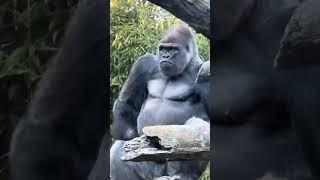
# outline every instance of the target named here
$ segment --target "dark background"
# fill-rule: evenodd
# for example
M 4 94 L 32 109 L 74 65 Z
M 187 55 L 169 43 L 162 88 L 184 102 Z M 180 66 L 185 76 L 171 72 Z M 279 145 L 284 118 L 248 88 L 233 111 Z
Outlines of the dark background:
M 32 95 L 36 87 L 37 83 L 53 56 L 57 51 L 63 37 L 66 24 L 73 13 L 76 7 L 78 0 L 45 0 L 41 1 L 29 0 L 1 0 L 0 3 L 0 180 L 9 180 L 8 171 L 8 153 L 11 134 L 18 121 L 24 113 Z

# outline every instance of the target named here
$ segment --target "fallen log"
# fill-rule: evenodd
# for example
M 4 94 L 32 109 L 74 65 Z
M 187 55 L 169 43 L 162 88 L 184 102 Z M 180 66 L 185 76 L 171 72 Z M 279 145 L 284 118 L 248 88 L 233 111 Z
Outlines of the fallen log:
M 143 128 L 143 135 L 126 142 L 124 145 L 124 149 L 126 152 L 126 154 L 120 158 L 125 161 L 147 161 L 170 160 L 168 161 L 177 160 L 209 160 L 210 152 L 210 127 L 209 123 L 197 118 L 192 118 L 184 125 L 166 125 L 150 126 Z

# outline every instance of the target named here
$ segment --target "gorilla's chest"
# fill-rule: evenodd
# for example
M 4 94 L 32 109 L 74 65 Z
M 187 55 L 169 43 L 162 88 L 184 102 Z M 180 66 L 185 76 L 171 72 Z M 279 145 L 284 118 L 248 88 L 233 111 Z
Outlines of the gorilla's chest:
M 174 80 L 160 79 L 154 79 L 149 81 L 147 86 L 149 94 L 150 97 L 163 99 L 181 101 L 185 100 L 192 95 L 193 95 L 194 91 L 194 87 L 191 80 L 189 80 L 185 78 L 181 78 L 181 79 Z

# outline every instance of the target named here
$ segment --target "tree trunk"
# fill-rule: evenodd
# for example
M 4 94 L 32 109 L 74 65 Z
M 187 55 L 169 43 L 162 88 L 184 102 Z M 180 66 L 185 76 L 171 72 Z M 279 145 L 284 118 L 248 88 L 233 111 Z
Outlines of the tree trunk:
M 148 0 L 148 1 L 165 9 L 188 24 L 198 32 L 202 34 L 206 37 L 209 38 L 210 30 L 210 1 L 208 0 L 154 0 Z

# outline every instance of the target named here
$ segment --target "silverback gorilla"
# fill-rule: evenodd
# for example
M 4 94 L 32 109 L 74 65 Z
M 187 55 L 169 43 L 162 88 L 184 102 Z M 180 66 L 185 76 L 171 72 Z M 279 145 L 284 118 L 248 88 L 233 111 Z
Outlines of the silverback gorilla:
M 66 33 L 63 45 L 55 59 L 54 63 L 49 69 L 40 82 L 38 91 L 35 94 L 30 107 L 27 113 L 17 126 L 12 138 L 10 153 L 10 168 L 13 180 L 87 180 L 92 167 L 96 164 L 91 174 L 90 179 L 100 180 L 105 179 L 109 176 L 107 170 L 109 159 L 107 148 L 108 140 L 106 136 L 102 145 L 101 155 L 95 163 L 103 136 L 107 129 L 106 116 L 107 118 L 107 96 L 106 92 L 107 88 L 107 54 L 108 56 L 107 39 L 109 34 L 106 29 L 107 19 L 107 1 L 101 0 L 80 0 L 76 15 L 72 20 Z
M 320 33 L 319 16 L 320 1 L 309 0 L 303 1 L 293 0 L 216 0 L 213 2 L 214 42 L 214 61 L 211 69 L 213 73 L 211 83 L 214 87 L 209 96 L 210 102 L 210 116 L 212 127 L 214 154 L 213 158 L 214 166 L 213 174 L 216 180 L 232 180 L 236 179 L 251 180 L 312 180 L 319 179 L 320 145 L 320 136 L 319 132 L 320 126 L 320 64 L 319 31 Z M 275 68 L 274 64 L 275 58 L 280 58 L 277 63 L 282 66 Z
M 119 96 L 114 105 L 112 130 L 113 136 L 117 140 L 112 147 L 110 151 L 110 170 L 112 180 L 120 180 L 131 179 L 129 180 L 152 179 L 162 176 L 169 176 L 178 178 L 184 180 L 197 180 L 201 175 L 207 163 L 194 161 L 146 162 L 124 162 L 119 159 L 124 153 L 123 147 L 124 141 L 142 135 L 142 128 L 146 126 L 157 125 L 183 124 L 189 119 L 195 116 L 208 121 L 207 113 L 206 92 L 209 86 L 195 83 L 200 68 L 203 63 L 199 57 L 195 41 L 192 34 L 186 25 L 180 24 L 167 31 L 164 37 L 159 43 L 156 56 L 152 55 L 146 55 L 142 57 L 133 65 L 127 81 L 121 91 Z

